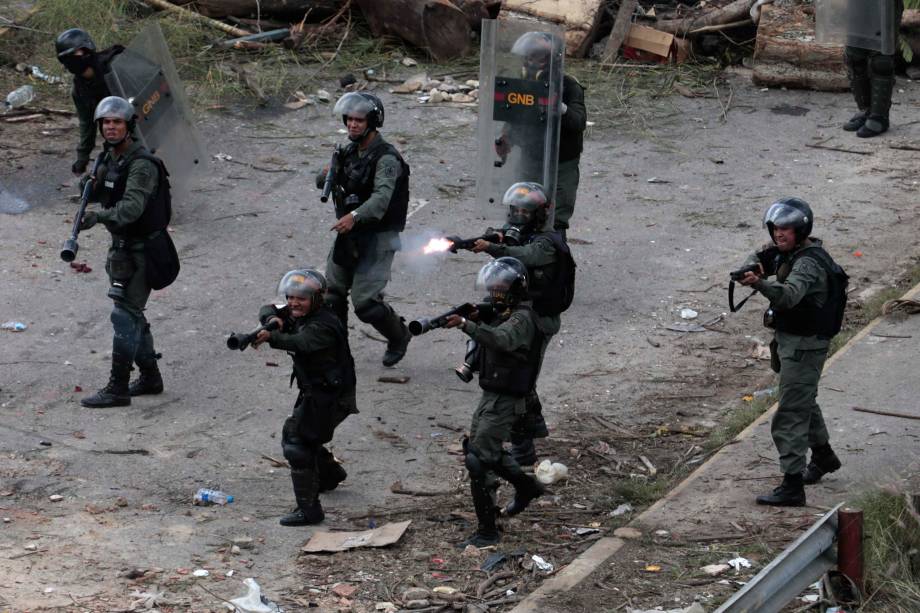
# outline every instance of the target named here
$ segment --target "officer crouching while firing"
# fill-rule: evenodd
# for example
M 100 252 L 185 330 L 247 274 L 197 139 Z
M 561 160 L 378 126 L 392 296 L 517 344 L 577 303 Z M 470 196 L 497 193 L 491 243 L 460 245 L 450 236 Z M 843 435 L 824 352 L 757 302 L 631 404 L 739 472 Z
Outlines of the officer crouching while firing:
M 515 258 L 503 257 L 487 263 L 480 271 L 476 283 L 476 290 L 487 291 L 496 316 L 491 324 L 477 323 L 475 311 L 469 319 L 454 315 L 448 317 L 446 328 L 458 327 L 481 346 L 479 365 L 479 380 L 483 393 L 472 419 L 469 438 L 464 441 L 466 467 L 470 476 L 472 498 L 478 521 L 477 531 L 458 546 L 472 545 L 482 547 L 497 543 L 500 539 L 496 523 L 498 510 L 488 483 L 488 474 L 493 472 L 513 485 L 515 490 L 514 498 L 503 510 L 504 516 L 513 516 L 523 511 L 531 501 L 543 494 L 543 488 L 536 479 L 524 473 L 519 465 L 503 447 L 503 443 L 510 440 L 512 425 L 525 413 L 525 398 L 532 390 L 538 374 L 542 340 L 535 313 L 527 301 L 527 269 Z
M 498 243 L 478 238 L 471 249 L 474 253 L 484 252 L 496 258 L 513 257 L 527 268 L 528 290 L 541 340 L 537 376 L 541 368 L 546 349 L 551 339 L 561 328 L 561 314 L 566 308 L 564 292 L 569 289 L 563 277 L 563 268 L 572 262 L 570 250 L 561 233 L 557 231 L 547 232 L 542 230 L 546 224 L 549 201 L 541 185 L 533 182 L 520 182 L 509 187 L 503 198 L 503 205 L 508 207 L 507 223 L 500 233 L 501 239 Z M 542 411 L 542 404 L 536 390 L 536 376 L 534 385 L 525 398 L 526 411 L 511 429 L 512 457 L 523 466 L 531 466 L 538 461 L 533 438 L 544 438 L 549 435 Z
M 101 100 L 95 111 L 95 121 L 105 141 L 105 147 L 96 176 L 88 179 L 95 182 L 93 197 L 102 204 L 102 210 L 85 212 L 79 228 L 85 231 L 101 221 L 111 234 L 112 242 L 107 255 L 106 268 L 110 282 L 109 296 L 115 302 L 111 316 L 114 331 L 111 372 L 108 384 L 95 394 L 81 400 L 82 406 L 95 408 L 130 405 L 132 396 L 162 393 L 163 385 L 150 326 L 145 317 L 144 310 L 152 289 L 147 256 L 152 255 L 154 249 L 166 243 L 175 252 L 166 232 L 171 214 L 168 174 L 163 163 L 132 137 L 136 117 L 133 106 L 123 98 L 111 96 Z M 128 386 L 133 362 L 139 366 L 140 377 Z M 174 261 L 175 272 L 178 273 L 178 261 Z
M 754 288 L 771 302 L 764 316 L 765 325 L 775 330 L 771 351 L 771 367 L 779 373 L 778 408 L 772 420 L 771 431 L 784 475 L 783 483 L 771 493 L 756 497 L 757 504 L 777 506 L 804 506 L 806 501 L 804 485 L 817 483 L 824 474 L 838 470 L 842 465 L 829 444 L 829 436 L 817 399 L 819 381 L 831 339 L 840 329 L 845 308 L 847 276 L 824 249 L 820 240 L 810 236 L 813 225 L 812 209 L 800 198 L 783 198 L 772 204 L 764 214 L 764 223 L 774 244 L 747 258 L 741 271 L 732 274 L 742 284 Z M 811 447 L 811 461 L 806 465 L 806 454 Z M 776 281 L 766 278 L 775 275 Z
M 271 324 L 271 330 L 261 329 L 253 342 L 253 348 L 267 342 L 271 348 L 287 351 L 293 359 L 292 383 L 296 380 L 299 391 L 292 415 L 286 419 L 282 431 L 283 454 L 290 464 L 292 482 L 297 508 L 280 519 L 280 524 L 286 526 L 313 525 L 324 520 L 324 512 L 318 494 L 335 488 L 348 475 L 324 445 L 332 440 L 335 428 L 350 414 L 357 413 L 355 368 L 344 324 L 325 304 L 327 293 L 326 279 L 314 269 L 291 270 L 283 276 L 277 291 L 286 303 L 284 307 L 266 305 L 260 310 L 259 318 L 263 326 Z
M 355 313 L 359 320 L 371 325 L 387 339 L 387 347 L 381 363 L 385 366 L 393 366 L 405 356 L 411 335 L 403 321 L 385 301 L 383 291 L 391 277 L 391 268 L 395 253 L 401 247 L 399 233 L 404 229 L 407 217 L 409 168 L 395 147 L 385 141 L 378 131 L 384 122 L 384 106 L 377 97 L 367 92 L 349 92 L 337 101 L 333 112 L 341 117 L 347 129 L 349 143 L 335 159 L 332 170 L 334 178 L 333 196 L 337 221 L 332 228 L 338 235 L 328 257 L 326 269 L 329 285 L 328 304 L 347 326 L 347 299 L 350 291 Z M 329 169 L 317 176 L 317 187 L 323 187 Z

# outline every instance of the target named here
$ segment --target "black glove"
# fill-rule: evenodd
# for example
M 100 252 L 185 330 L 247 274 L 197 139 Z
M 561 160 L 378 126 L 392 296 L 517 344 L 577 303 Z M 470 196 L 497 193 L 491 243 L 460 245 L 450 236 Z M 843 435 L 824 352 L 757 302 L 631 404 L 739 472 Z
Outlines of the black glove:
M 79 229 L 82 231 L 87 230 L 95 226 L 98 221 L 97 214 L 90 211 L 85 213 L 81 221 Z
M 71 167 L 72 173 L 77 174 L 81 174 L 85 172 L 88 165 L 89 160 L 80 158 L 76 160 Z

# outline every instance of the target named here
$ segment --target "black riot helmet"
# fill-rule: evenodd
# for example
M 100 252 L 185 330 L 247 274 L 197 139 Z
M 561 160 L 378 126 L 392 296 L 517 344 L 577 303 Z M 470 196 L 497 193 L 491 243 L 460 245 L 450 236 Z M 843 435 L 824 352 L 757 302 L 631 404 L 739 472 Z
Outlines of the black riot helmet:
M 57 58 L 71 74 L 79 75 L 83 73 L 87 67 L 91 66 L 96 52 L 96 45 L 88 33 L 84 30 L 77 28 L 73 28 L 64 31 L 57 38 L 55 43 Z M 78 50 L 84 50 L 83 54 L 77 55 Z
M 813 213 L 809 204 L 800 198 L 792 197 L 784 197 L 771 204 L 764 215 L 763 224 L 767 229 L 771 239 L 775 242 L 774 233 L 774 226 L 791 227 L 795 229 L 796 244 L 800 243 L 810 236 L 813 228 Z
M 502 201 L 503 205 L 508 207 L 507 218 L 508 224 L 520 228 L 526 235 L 544 226 L 547 216 L 547 209 L 549 204 L 544 188 L 537 182 L 519 182 L 510 186 L 504 195 Z
M 378 97 L 368 92 L 349 92 L 340 97 L 334 106 L 333 113 L 342 116 L 343 123 L 347 125 L 348 116 L 367 119 L 367 128 L 358 138 L 363 138 L 371 131 L 382 127 L 384 123 L 384 106 Z
M 302 298 L 311 298 L 310 313 L 315 312 L 322 306 L 327 289 L 327 282 L 324 276 L 314 269 L 294 269 L 285 274 L 278 286 L 278 294 L 282 300 L 286 300 L 288 296 L 294 296 Z
M 117 142 L 111 142 L 107 141 L 110 145 L 117 146 L 132 134 L 135 126 L 136 114 L 133 105 L 125 99 L 117 96 L 108 96 L 100 101 L 95 110 L 94 117 L 98 130 L 102 135 L 102 120 L 107 118 L 112 119 L 120 119 L 126 122 L 127 126 L 125 137 Z
M 517 39 L 511 49 L 511 53 L 521 57 L 523 62 L 522 69 L 522 74 L 524 78 L 540 80 L 546 78 L 553 59 L 562 57 L 562 42 L 558 37 L 549 32 L 540 32 L 532 31 L 524 34 Z
M 487 293 L 492 303 L 498 310 L 515 305 L 526 299 L 528 287 L 528 281 L 526 268 L 518 259 L 510 257 L 501 257 L 490 262 L 483 266 L 478 275 L 475 286 L 477 291 Z

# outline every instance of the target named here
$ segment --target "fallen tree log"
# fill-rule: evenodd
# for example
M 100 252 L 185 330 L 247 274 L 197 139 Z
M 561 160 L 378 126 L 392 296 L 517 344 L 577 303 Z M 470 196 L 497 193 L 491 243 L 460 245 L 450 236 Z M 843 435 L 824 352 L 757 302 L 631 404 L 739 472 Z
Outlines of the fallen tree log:
M 799 7 L 787 7 L 777 8 L 772 5 L 764 5 L 762 9 L 755 46 L 753 80 L 757 85 L 776 86 L 823 91 L 846 91 L 849 85 L 843 59 L 843 46 L 814 43 L 814 18 Z
M 686 37 L 695 31 L 712 26 L 724 25 L 736 22 L 741 22 L 750 18 L 750 9 L 755 0 L 736 0 L 721 8 L 711 10 L 699 15 L 678 19 L 664 19 L 657 22 L 655 28 L 682 37 Z
M 501 7 L 501 0 L 449 0 L 453 4 L 465 14 L 472 30 L 477 32 L 481 31 L 481 23 L 483 19 L 495 19 L 500 11 Z
M 437 61 L 444 60 L 464 55 L 469 49 L 471 29 L 466 14 L 447 0 L 356 0 L 375 37 L 376 36 L 394 35 L 426 51 Z
M 502 11 L 512 11 L 561 25 L 565 32 L 566 54 L 572 57 L 584 57 L 594 42 L 606 5 L 604 0 L 503 0 Z
M 322 19 L 332 15 L 341 8 L 346 0 L 180 0 L 173 3 L 180 5 L 186 5 L 204 15 L 212 18 L 239 17 L 269 16 L 300 20 L 308 13 L 311 21 Z

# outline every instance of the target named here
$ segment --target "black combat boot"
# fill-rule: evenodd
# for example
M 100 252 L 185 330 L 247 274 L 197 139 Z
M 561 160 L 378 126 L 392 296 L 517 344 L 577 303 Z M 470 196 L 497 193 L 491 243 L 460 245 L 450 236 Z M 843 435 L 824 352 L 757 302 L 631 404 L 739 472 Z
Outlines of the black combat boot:
M 324 520 L 324 512 L 318 498 L 318 476 L 314 470 L 292 469 L 291 475 L 294 492 L 298 507 L 288 514 L 282 517 L 278 522 L 283 526 L 301 526 L 318 524 Z
M 347 473 L 340 463 L 335 460 L 333 454 L 324 447 L 319 447 L 317 464 L 319 473 L 319 492 L 321 493 L 333 490 L 343 481 L 347 478 Z
M 864 110 L 856 114 L 843 124 L 843 130 L 854 132 L 860 129 L 865 124 L 868 117 L 868 110 Z
M 408 345 L 412 336 L 404 322 L 390 307 L 387 316 L 378 323 L 373 324 L 376 329 L 388 340 L 387 347 L 382 360 L 383 365 L 389 367 L 393 366 L 399 362 L 406 354 Z
M 757 504 L 773 506 L 804 506 L 806 502 L 802 473 L 786 473 L 780 486 L 774 489 L 771 494 L 758 496 L 756 499 Z
M 857 136 L 863 138 L 878 136 L 889 129 L 889 116 L 895 79 L 894 75 L 883 75 L 873 74 L 870 79 L 871 87 L 871 100 L 868 116 L 864 124 L 857 130 Z
M 496 524 L 497 510 L 494 499 L 484 481 L 479 479 L 471 479 L 471 493 L 478 522 L 477 530 L 472 535 L 462 542 L 455 545 L 459 549 L 465 549 L 469 544 L 478 548 L 496 544 L 501 540 Z
M 509 517 L 516 515 L 524 511 L 531 502 L 542 495 L 545 491 L 542 485 L 534 477 L 523 472 L 521 468 L 509 454 L 503 453 L 501 464 L 495 471 L 498 475 L 513 485 L 515 489 L 514 498 L 502 511 L 503 515 Z
M 104 408 L 131 405 L 131 400 L 129 390 L 129 384 L 131 365 L 131 360 L 126 361 L 113 355 L 110 378 L 106 386 L 91 396 L 84 398 L 80 401 L 82 406 L 90 408 Z
M 812 448 L 811 460 L 807 466 L 803 474 L 803 484 L 810 485 L 818 483 L 825 474 L 834 472 L 841 468 L 842 464 L 828 443 L 823 446 Z
M 129 396 L 154 395 L 162 393 L 164 389 L 163 381 L 159 369 L 155 360 L 151 366 L 139 366 L 140 375 L 129 387 Z

